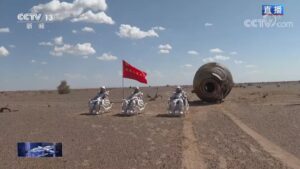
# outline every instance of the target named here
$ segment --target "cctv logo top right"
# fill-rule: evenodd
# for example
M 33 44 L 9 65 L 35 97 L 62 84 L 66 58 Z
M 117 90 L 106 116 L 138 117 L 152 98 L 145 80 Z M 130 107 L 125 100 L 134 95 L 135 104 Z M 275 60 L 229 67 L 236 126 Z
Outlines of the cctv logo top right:
M 244 26 L 247 28 L 268 28 L 266 29 L 273 28 L 293 28 L 294 25 L 293 22 L 289 21 L 281 21 L 283 20 L 283 16 L 285 12 L 285 10 L 284 5 L 280 5 L 271 4 L 267 5 L 262 5 L 261 11 L 262 13 L 262 18 L 252 19 L 245 19 L 244 22 Z

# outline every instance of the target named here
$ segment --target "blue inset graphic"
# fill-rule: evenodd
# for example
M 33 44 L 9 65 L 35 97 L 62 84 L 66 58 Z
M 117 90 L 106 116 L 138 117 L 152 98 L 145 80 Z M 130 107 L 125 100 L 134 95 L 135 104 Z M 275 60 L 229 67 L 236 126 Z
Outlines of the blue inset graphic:
M 62 143 L 48 143 L 38 142 L 34 143 L 28 142 L 17 143 L 18 151 L 18 156 L 21 157 L 31 157 L 35 158 L 44 157 L 62 157 Z

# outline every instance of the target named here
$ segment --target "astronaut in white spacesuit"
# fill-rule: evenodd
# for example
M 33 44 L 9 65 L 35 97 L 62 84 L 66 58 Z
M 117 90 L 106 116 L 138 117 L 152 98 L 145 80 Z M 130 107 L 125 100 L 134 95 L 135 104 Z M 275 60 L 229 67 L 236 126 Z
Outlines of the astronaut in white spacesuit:
M 105 99 L 108 100 L 109 92 L 107 91 L 106 90 L 105 86 L 102 86 L 100 89 L 100 90 L 97 94 L 93 99 L 90 99 L 90 113 L 94 113 L 92 112 L 97 108 L 95 107 L 103 104 Z M 100 112 L 96 112 L 97 115 Z
M 123 100 L 122 111 L 122 113 L 127 114 L 136 114 L 141 112 L 145 107 L 143 99 L 143 94 L 140 90 L 139 87 L 134 87 L 134 90 L 131 95 L 127 97 L 127 98 Z M 138 112 L 135 111 L 138 110 Z M 135 109 L 136 108 L 138 109 Z
M 184 92 L 180 86 L 177 86 L 177 87 L 175 91 L 171 97 L 170 96 L 169 103 L 169 113 L 172 114 L 180 115 L 184 114 L 186 110 L 187 110 L 189 105 L 188 104 L 187 96 L 186 92 Z

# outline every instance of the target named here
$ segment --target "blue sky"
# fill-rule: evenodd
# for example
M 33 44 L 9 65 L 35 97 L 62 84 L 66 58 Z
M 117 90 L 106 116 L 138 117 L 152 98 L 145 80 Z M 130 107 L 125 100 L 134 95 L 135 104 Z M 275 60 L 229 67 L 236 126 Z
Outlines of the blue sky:
M 149 85 L 184 84 L 192 84 L 194 74 L 200 66 L 209 61 L 217 61 L 227 66 L 231 71 L 236 82 L 300 80 L 300 30 L 298 25 L 300 21 L 299 7 L 300 2 L 296 0 L 276 1 L 247 0 L 207 1 L 192 0 L 182 1 L 167 0 L 161 1 L 137 0 L 106 0 L 70 0 L 66 1 L 50 0 L 37 1 L 1 0 L 0 8 L 0 90 L 22 90 L 55 89 L 61 80 L 67 80 L 72 88 L 84 88 L 105 86 L 121 86 L 122 79 L 120 74 L 122 59 L 147 72 Z M 276 19 L 276 24 L 271 27 L 247 27 L 244 21 L 264 18 L 261 12 L 263 4 L 284 4 L 285 15 Z M 33 23 L 31 30 L 26 29 L 26 23 L 20 23 L 17 18 L 18 13 L 29 13 L 27 12 L 55 15 L 55 20 L 50 23 L 45 23 L 45 29 L 39 29 L 37 23 Z M 125 80 L 125 85 L 141 85 L 131 80 Z M 278 22 L 290 24 L 288 28 L 276 26 Z M 273 22 L 274 17 L 270 17 Z

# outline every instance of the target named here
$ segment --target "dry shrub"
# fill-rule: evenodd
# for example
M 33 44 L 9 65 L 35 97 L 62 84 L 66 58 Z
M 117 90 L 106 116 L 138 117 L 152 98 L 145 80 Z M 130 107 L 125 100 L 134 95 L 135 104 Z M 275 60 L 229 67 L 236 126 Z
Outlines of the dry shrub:
M 62 80 L 60 84 L 57 88 L 57 90 L 59 94 L 66 94 L 70 93 L 70 88 L 68 84 L 67 86 L 67 83 L 64 79 L 63 82 Z
M 149 97 L 149 101 L 154 101 L 158 98 L 160 97 L 162 100 L 162 95 L 158 94 L 158 89 L 157 87 L 155 95 L 153 97 L 148 94 L 147 95 L 148 99 Z
M 264 93 L 262 96 L 262 98 L 266 98 L 268 95 L 268 93 Z
M 42 94 L 46 94 L 46 91 L 40 90 L 39 93 Z

